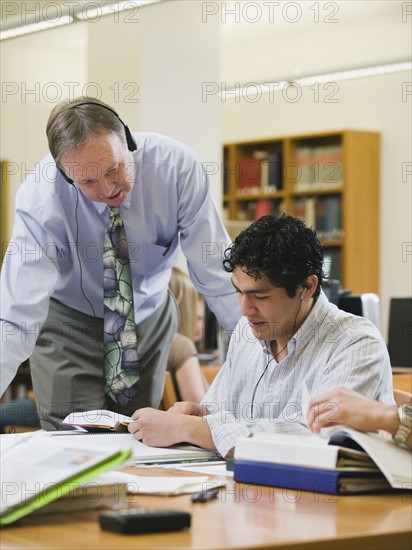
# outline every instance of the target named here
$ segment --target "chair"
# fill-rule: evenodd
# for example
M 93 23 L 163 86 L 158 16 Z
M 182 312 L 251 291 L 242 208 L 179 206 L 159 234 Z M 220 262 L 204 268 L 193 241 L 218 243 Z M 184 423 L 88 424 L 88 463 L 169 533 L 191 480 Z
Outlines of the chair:
M 392 298 L 390 302 L 388 342 L 388 349 L 392 366 L 399 367 L 412 367 L 412 298 Z
M 212 383 L 219 370 L 222 367 L 219 365 L 201 365 L 201 370 L 203 374 L 205 379 L 209 385 Z
M 0 433 L 21 433 L 25 432 L 36 431 L 41 428 L 40 422 L 37 415 L 35 399 L 33 390 L 28 390 L 26 398 L 16 399 L 4 402 L 0 404 Z
M 161 410 L 167 410 L 175 404 L 178 400 L 176 390 L 174 384 L 173 378 L 170 372 L 166 370 L 165 377 L 165 382 L 162 400 L 160 406 Z

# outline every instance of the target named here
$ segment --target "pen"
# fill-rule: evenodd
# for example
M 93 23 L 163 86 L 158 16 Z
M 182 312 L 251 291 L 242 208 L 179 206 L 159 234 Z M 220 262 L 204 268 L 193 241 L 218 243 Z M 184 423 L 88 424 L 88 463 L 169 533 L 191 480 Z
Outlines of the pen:
M 168 242 L 166 246 L 165 250 L 163 254 L 163 257 L 168 253 L 170 249 L 173 242 L 173 240 L 169 242 Z
M 215 498 L 217 498 L 219 491 L 219 487 L 214 487 L 192 494 L 191 501 L 195 503 L 200 502 L 204 503 Z

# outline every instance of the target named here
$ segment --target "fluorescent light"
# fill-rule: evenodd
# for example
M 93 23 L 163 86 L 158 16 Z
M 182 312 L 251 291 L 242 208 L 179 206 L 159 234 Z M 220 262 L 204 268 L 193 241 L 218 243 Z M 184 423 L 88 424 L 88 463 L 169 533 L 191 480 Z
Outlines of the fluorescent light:
M 222 99 L 235 99 L 242 97 L 253 96 L 255 93 L 260 94 L 283 90 L 285 86 L 309 86 L 318 83 L 334 82 L 360 78 L 362 78 L 412 70 L 412 61 L 398 62 L 360 68 L 351 69 L 329 73 L 307 76 L 290 80 L 286 80 L 269 82 L 252 82 L 240 85 L 239 83 L 229 88 L 225 85 L 220 94 Z
M 367 67 L 342 71 L 321 75 L 300 78 L 294 81 L 301 86 L 306 86 L 311 85 L 317 82 L 321 83 L 348 80 L 356 78 L 361 78 L 404 71 L 412 69 L 412 62 L 407 61 L 403 62 Z
M 83 4 L 83 8 L 76 10 L 69 10 L 69 15 L 67 9 L 63 10 L 67 13 L 62 15 L 56 20 L 51 20 L 45 19 L 27 24 L 21 24 L 17 26 L 0 31 L 0 40 L 3 40 L 52 28 L 76 22 L 76 20 L 91 21 L 104 15 L 113 14 L 117 14 L 122 11 L 137 9 L 142 6 L 163 1 L 161 0 L 137 0 L 117 1 L 108 2 L 106 0 L 104 5 L 99 6 L 97 2 L 90 3 L 89 5 L 94 7 L 87 8 L 87 3 Z
M 86 9 L 79 10 L 75 12 L 75 17 L 80 20 L 92 20 L 98 17 L 115 13 L 118 13 L 122 11 L 135 9 L 141 7 L 141 6 L 159 2 L 160 0 L 126 0 L 128 1 L 113 2 L 107 5 L 92 8 L 88 8 L 86 3 Z
M 70 16 L 63 16 L 58 19 L 51 21 L 46 20 L 9 29 L 0 32 L 0 40 L 2 40 L 36 32 L 72 23 L 74 19 Z

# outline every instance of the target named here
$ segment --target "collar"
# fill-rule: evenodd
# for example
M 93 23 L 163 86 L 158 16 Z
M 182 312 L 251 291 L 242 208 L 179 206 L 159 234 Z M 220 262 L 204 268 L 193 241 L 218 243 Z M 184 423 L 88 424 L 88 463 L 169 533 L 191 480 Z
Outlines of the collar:
M 108 207 L 109 206 L 105 203 L 94 201 L 90 201 L 91 203 L 99 214 L 102 215 L 107 211 Z M 128 194 L 126 199 L 119 207 L 119 211 L 126 210 L 130 209 L 131 203 L 131 195 L 134 187 L 134 185 L 132 189 Z M 88 200 L 87 197 L 86 200 Z
M 300 327 L 293 336 L 292 336 L 287 345 L 288 351 L 291 352 L 289 347 L 291 344 L 295 347 L 299 345 L 303 345 L 313 334 L 313 330 L 320 324 L 321 324 L 327 314 L 328 310 L 329 302 L 325 294 L 321 291 L 308 315 Z M 272 354 L 270 341 L 257 340 L 262 347 L 262 350 L 267 354 Z
M 328 312 L 329 306 L 330 304 L 325 294 L 321 291 L 314 304 L 310 312 L 296 333 L 291 339 L 290 342 L 294 341 L 298 345 L 304 345 L 313 335 L 315 329 L 322 323 Z

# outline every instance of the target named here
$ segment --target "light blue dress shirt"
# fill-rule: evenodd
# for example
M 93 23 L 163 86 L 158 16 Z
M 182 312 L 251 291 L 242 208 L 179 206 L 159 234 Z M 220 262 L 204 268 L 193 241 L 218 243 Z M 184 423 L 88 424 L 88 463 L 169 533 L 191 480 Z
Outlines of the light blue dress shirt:
M 0 392 L 3 393 L 13 378 L 19 365 L 32 353 L 39 331 L 46 318 L 51 297 L 72 308 L 89 315 L 103 318 L 103 239 L 109 214 L 105 204 L 88 200 L 80 190 L 66 182 L 56 168 L 53 158 L 49 155 L 38 163 L 17 192 L 15 225 L 10 243 L 5 255 L 1 276 L 1 331 Z M 229 275 L 222 269 L 222 253 L 230 243 L 211 194 L 208 178 L 201 162 L 191 149 L 179 142 L 158 134 L 136 133 L 137 151 L 132 153 L 136 171 L 136 181 L 126 201 L 120 208 L 128 240 L 132 274 L 136 324 L 160 307 L 165 298 L 172 268 L 177 262 L 179 242 L 188 262 L 188 270 L 195 285 L 226 330 L 231 333 L 240 317 L 239 305 Z

